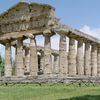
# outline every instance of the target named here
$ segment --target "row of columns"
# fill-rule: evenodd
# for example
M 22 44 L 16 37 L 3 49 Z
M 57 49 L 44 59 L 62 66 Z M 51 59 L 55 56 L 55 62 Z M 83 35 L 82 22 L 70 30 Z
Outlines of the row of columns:
M 37 49 L 36 42 L 34 34 L 33 36 L 29 38 L 31 39 L 30 46 L 29 50 L 25 49 L 25 58 L 23 61 L 23 39 L 21 38 L 17 39 L 16 51 L 15 60 L 15 64 L 16 68 L 15 75 L 18 77 L 24 77 L 24 73 L 25 69 L 24 66 L 28 67 L 26 69 L 28 72 L 29 70 L 30 76 L 37 76 L 38 72 L 38 62 Z M 41 60 L 42 63 L 41 64 L 42 68 L 43 66 L 44 74 L 51 74 L 52 72 L 51 53 L 51 47 L 50 40 L 50 36 L 45 34 L 44 37 L 45 35 L 45 45 L 44 52 L 44 56 Z M 12 62 L 11 57 L 11 43 L 9 42 L 8 41 L 5 45 L 5 64 L 4 71 L 5 71 L 4 73 L 5 77 L 11 77 L 12 75 L 12 64 L 11 60 Z
M 26 57 L 25 60 L 25 64 L 27 68 L 27 66 L 29 67 L 28 70 L 30 71 L 30 75 L 33 76 L 37 76 L 38 65 L 37 56 L 36 43 L 34 35 L 31 39 L 30 48 L 30 58 L 29 60 L 29 55 L 28 50 L 26 51 L 25 49 L 25 54 L 26 52 L 25 57 Z M 23 40 L 24 39 L 21 38 L 17 39 L 16 51 L 15 60 L 15 64 L 16 68 L 15 71 L 16 69 L 15 73 L 17 77 L 23 77 L 24 75 L 24 68 L 23 53 Z M 11 52 L 11 43 L 9 42 L 5 44 L 5 60 L 4 75 L 6 77 L 11 77 L 12 75 L 12 67 Z
M 96 47 L 98 46 L 94 43 L 90 43 L 90 41 L 85 41 L 85 49 L 84 51 L 83 45 L 84 41 L 82 39 L 78 39 L 77 49 L 77 53 L 76 54 L 75 43 L 75 39 L 73 37 L 69 37 L 69 46 L 68 59 L 66 59 L 66 40 L 65 42 L 66 34 L 65 36 L 61 35 L 60 42 L 60 52 L 59 50 L 60 54 L 59 52 L 60 62 L 60 70 L 61 74 L 65 74 L 66 73 L 70 75 L 79 75 L 94 76 L 100 76 L 100 47 Z
M 54 56 L 54 68 L 52 69 L 51 49 L 51 42 L 50 40 L 51 34 L 49 35 L 44 33 L 45 38 L 44 51 L 44 56 L 41 60 L 42 63 L 40 63 L 43 69 L 45 75 L 49 75 L 53 73 L 51 72 L 59 73 L 60 75 L 64 74 L 75 75 L 79 74 L 77 75 L 96 76 L 100 76 L 100 47 L 97 47 L 97 45 L 93 43 L 91 45 L 89 41 L 85 41 L 85 50 L 83 47 L 83 43 L 84 43 L 83 39 L 78 39 L 77 49 L 77 53 L 76 54 L 75 44 L 75 40 L 73 37 L 69 37 L 69 51 L 67 55 L 66 46 L 66 35 L 64 34 L 60 34 L 60 42 L 59 47 L 60 45 L 59 52 L 59 56 Z M 31 76 L 37 76 L 38 69 L 38 65 L 37 50 L 36 41 L 34 36 L 33 36 L 29 38 L 31 39 L 31 41 L 30 45 L 30 49 L 25 51 L 25 64 L 28 69 L 27 69 L 30 73 Z M 16 76 L 21 77 L 25 76 L 24 75 L 24 70 L 23 53 L 23 40 L 24 39 L 20 38 L 18 40 L 17 38 L 16 55 L 15 59 L 16 65 Z M 11 43 L 9 42 L 8 41 L 5 45 L 5 72 L 4 72 L 6 77 L 11 77 L 12 75 L 12 70 L 11 53 Z

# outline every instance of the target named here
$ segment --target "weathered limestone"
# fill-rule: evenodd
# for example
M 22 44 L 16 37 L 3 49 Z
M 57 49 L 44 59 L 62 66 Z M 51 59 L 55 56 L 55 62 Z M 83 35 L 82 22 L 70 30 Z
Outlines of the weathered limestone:
M 69 67 L 68 65 L 69 71 L 69 75 L 76 75 L 76 56 L 75 43 L 75 39 L 71 38 L 69 38 L 69 50 L 68 61 L 69 59 L 68 63 Z
M 51 35 L 51 32 L 47 31 L 43 31 L 45 32 L 43 33 L 45 37 L 44 51 L 44 74 L 46 74 L 50 75 L 52 72 L 52 64 L 51 61 L 52 63 L 51 54 L 51 43 L 50 39 Z
M 67 74 L 68 72 L 68 62 L 67 58 L 66 45 L 66 35 L 62 34 L 61 33 L 60 38 L 59 51 L 59 64 L 60 68 L 59 66 L 60 70 L 60 74 Z
M 21 2 L 17 4 L 15 4 L 17 5 L 8 10 L 9 13 L 6 13 L 6 12 L 0 15 L 0 26 L 2 26 L 0 32 L 1 33 L 8 33 L 13 31 L 14 32 L 18 32 L 23 30 L 24 31 L 31 30 L 35 28 L 39 28 L 45 26 L 52 26 L 50 25 L 54 26 L 56 23 L 56 19 L 54 15 L 54 8 L 48 5 L 45 5 L 41 4 L 43 5 L 36 3 L 25 3 L 27 2 L 23 3 Z M 11 12 L 15 13 L 14 14 L 13 16 Z M 18 11 L 17 11 L 13 9 L 18 9 Z M 3 16 L 7 15 L 6 16 L 6 17 Z M 17 35 L 16 36 L 17 38 Z
M 5 62 L 4 73 L 5 77 L 11 77 L 12 75 L 12 67 L 11 54 L 11 47 L 10 42 L 9 42 L 5 44 Z
M 19 3 L 10 9 L 6 12 L 2 14 L 0 14 L 0 43 L 4 45 L 5 43 L 5 61 L 4 72 L 5 76 L 3 80 L 5 81 L 3 82 L 12 82 L 13 80 L 18 81 L 27 82 L 32 82 L 36 81 L 41 82 L 52 82 L 50 81 L 57 82 L 66 82 L 78 80 L 80 81 L 81 79 L 87 81 L 91 79 L 91 81 L 95 81 L 94 80 L 98 81 L 100 76 L 100 39 L 98 39 L 92 36 L 86 34 L 76 29 L 74 29 L 70 27 L 60 23 L 58 17 L 57 19 L 54 13 L 54 8 L 48 5 L 43 4 L 31 3 L 26 3 L 23 2 Z M 57 34 L 57 32 L 60 36 L 59 50 L 57 50 L 51 49 L 51 36 Z M 12 77 L 12 70 L 11 51 L 11 46 L 15 47 L 16 49 L 15 60 L 15 64 L 16 68 L 15 73 L 16 76 Z M 36 41 L 35 36 L 37 35 L 44 35 L 45 39 L 44 47 L 38 46 L 36 45 Z M 26 43 L 23 44 L 23 40 L 30 39 L 28 38 L 32 39 L 30 44 Z M 67 45 L 66 40 L 67 35 L 69 38 L 69 45 Z M 0 75 L 0 80 L 2 83 L 2 78 Z M 77 39 L 78 45 L 76 42 Z M 69 52 L 67 53 L 68 48 Z M 85 50 L 84 48 L 85 45 Z M 94 78 L 97 77 L 96 79 Z
M 83 41 L 84 40 L 80 39 L 79 38 L 78 42 L 77 46 L 78 44 L 77 49 L 77 74 L 80 75 L 84 75 L 84 61 L 83 48 Z
M 54 57 L 53 70 L 53 72 L 54 74 L 58 74 L 59 72 L 59 56 L 55 54 Z
M 16 52 L 17 54 L 16 57 L 17 55 L 16 60 L 16 75 L 19 77 L 23 77 L 24 75 L 24 69 L 23 56 L 23 40 L 24 39 L 21 38 L 17 39 L 17 49 Z
M 97 48 L 96 44 L 93 44 L 91 50 L 91 75 L 93 76 L 97 76 Z
M 30 72 L 30 55 L 29 48 L 25 48 L 25 63 L 24 61 L 25 65 L 25 72 L 28 73 Z
M 90 76 L 91 74 L 91 55 L 90 44 L 91 43 L 87 42 L 86 41 L 85 46 L 84 59 L 84 66 L 85 70 L 84 68 L 85 74 L 85 75 Z
M 99 76 L 100 78 L 100 46 L 98 46 L 97 53 L 97 76 Z
M 44 53 L 41 49 L 40 53 L 41 52 L 40 65 L 40 69 L 42 73 L 44 70 Z
M 36 78 L 38 71 L 38 64 L 37 51 L 36 43 L 35 36 L 31 36 L 33 37 L 29 37 L 31 38 L 30 49 L 30 74 L 31 76 L 35 76 Z

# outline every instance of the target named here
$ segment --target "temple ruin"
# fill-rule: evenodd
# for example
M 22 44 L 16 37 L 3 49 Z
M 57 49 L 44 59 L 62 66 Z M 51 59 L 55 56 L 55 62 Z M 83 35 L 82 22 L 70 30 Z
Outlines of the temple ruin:
M 18 80 L 25 79 L 24 82 L 27 82 L 35 80 L 36 81 L 43 81 L 47 79 L 47 80 L 56 81 L 62 79 L 68 80 L 79 79 L 86 79 L 90 78 L 92 80 L 99 79 L 100 75 L 100 40 L 96 38 L 86 34 L 76 29 L 70 27 L 66 25 L 63 25 L 55 15 L 55 9 L 51 6 L 46 4 L 30 3 L 23 2 L 19 2 L 19 3 L 0 15 L 0 43 L 5 46 L 5 59 L 4 72 L 4 76 L 1 76 L 0 81 L 6 80 L 5 81 L 9 80 L 9 82 Z M 60 35 L 59 48 L 59 50 L 57 50 L 51 49 L 51 37 L 57 34 L 58 34 Z M 15 58 L 15 75 L 12 75 L 12 69 L 11 46 L 15 48 L 16 49 Z M 43 35 L 45 41 L 44 42 L 44 47 L 38 46 L 37 47 L 36 40 L 37 39 L 35 39 L 37 35 Z M 22 42 L 26 39 L 30 39 L 30 44 Z M 70 39 L 69 40 L 69 43 L 67 43 L 66 38 Z M 76 46 L 75 42 L 77 42 Z

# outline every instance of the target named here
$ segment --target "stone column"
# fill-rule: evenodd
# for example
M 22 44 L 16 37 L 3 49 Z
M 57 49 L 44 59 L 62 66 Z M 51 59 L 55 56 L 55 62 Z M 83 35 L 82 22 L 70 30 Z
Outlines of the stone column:
M 78 40 L 77 51 L 77 74 L 80 75 L 84 75 L 84 62 L 83 49 L 83 40 L 81 39 Z
M 52 65 L 51 52 L 51 43 L 50 39 L 51 35 L 51 32 L 46 31 L 44 32 L 43 33 L 45 37 L 44 50 L 44 73 L 47 77 L 48 76 L 52 73 Z
M 54 59 L 53 70 L 54 74 L 58 74 L 59 72 L 59 56 L 55 54 L 54 55 Z
M 91 69 L 91 75 L 93 76 L 97 76 L 97 48 L 96 44 L 93 44 L 91 50 L 91 67 L 92 71 Z
M 30 66 L 29 68 L 30 64 L 29 66 L 30 62 L 30 57 L 29 48 L 25 48 L 25 73 L 29 73 L 30 71 Z
M 5 62 L 4 73 L 5 77 L 11 77 L 12 75 L 12 63 L 11 59 L 12 61 L 11 56 L 11 44 L 10 43 L 6 43 L 5 46 Z
M 85 43 L 85 47 L 84 58 L 84 67 L 85 69 L 84 68 L 85 74 L 85 75 L 90 76 L 91 74 L 91 56 L 90 43 L 88 41 Z
M 62 34 L 60 34 L 60 38 L 59 51 L 59 62 L 60 74 L 67 74 L 68 72 L 68 62 L 67 57 L 66 44 L 67 46 L 66 41 L 66 35 Z
M 23 56 L 23 42 L 22 38 L 19 38 L 17 41 L 17 45 L 16 49 L 17 47 L 16 52 L 16 73 L 17 77 L 23 77 L 24 75 L 24 69 Z
M 37 50 L 36 43 L 35 36 L 31 36 L 33 37 L 29 37 L 31 38 L 30 49 L 30 74 L 31 76 L 35 76 L 35 78 L 38 74 L 38 63 Z
M 76 75 L 76 56 L 75 43 L 75 39 L 71 38 L 69 38 L 69 51 L 68 58 L 69 62 L 68 60 L 69 66 L 68 65 L 69 68 L 69 75 Z
M 98 46 L 97 55 L 97 74 L 100 78 L 100 46 Z
M 41 50 L 40 53 L 41 53 L 40 62 L 40 69 L 43 74 L 44 68 L 44 51 Z

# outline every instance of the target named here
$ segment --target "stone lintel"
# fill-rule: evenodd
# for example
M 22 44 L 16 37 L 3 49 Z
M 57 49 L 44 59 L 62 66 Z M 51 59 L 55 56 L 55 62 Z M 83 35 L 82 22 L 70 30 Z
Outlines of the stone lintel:
M 1 43 L 5 41 L 6 40 L 12 40 L 10 39 L 16 40 L 18 38 L 26 37 L 30 35 L 31 34 L 37 34 L 37 35 L 42 33 L 44 29 L 35 29 L 33 30 L 29 30 L 17 32 L 12 32 L 4 34 L 0 34 L 0 41 Z
M 59 28 L 56 28 L 52 29 L 56 32 L 61 33 L 61 32 L 65 34 L 71 36 L 69 35 L 75 34 L 72 36 L 79 37 L 77 36 L 84 38 L 85 41 L 85 39 L 91 41 L 92 41 L 96 43 L 100 44 L 100 39 L 94 37 L 85 33 L 73 28 L 66 25 L 62 25 L 62 24 L 57 27 Z M 67 33 L 71 32 L 70 33 L 70 34 Z M 76 37 L 76 39 L 77 39 L 77 38 Z

